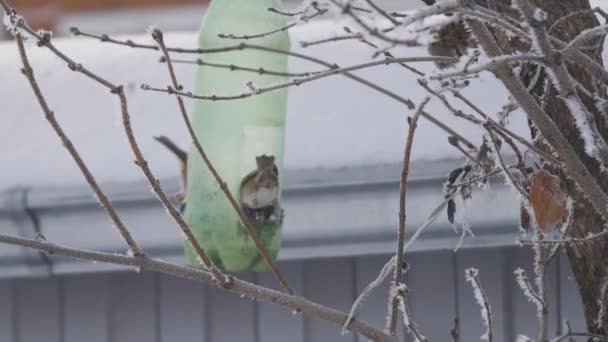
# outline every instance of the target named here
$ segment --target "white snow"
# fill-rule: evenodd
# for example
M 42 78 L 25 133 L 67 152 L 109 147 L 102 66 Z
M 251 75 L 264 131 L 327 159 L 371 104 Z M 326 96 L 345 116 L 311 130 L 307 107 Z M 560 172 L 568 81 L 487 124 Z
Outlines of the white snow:
M 285 167 L 289 169 L 328 168 L 401 162 L 407 129 L 406 116 L 412 112 L 396 101 L 341 76 L 335 76 L 290 89 L 289 96 Z M 142 175 L 133 163 L 122 128 L 117 120 L 118 101 L 106 90 L 81 75 L 71 71 L 47 50 L 31 46 L 28 53 L 43 91 L 58 119 L 100 182 L 128 182 L 142 179 Z M 0 162 L 1 168 L 0 190 L 15 186 L 63 186 L 84 184 L 81 175 L 46 122 L 27 82 L 20 72 L 20 62 L 14 42 L 0 43 L 0 99 L 2 118 L 0 129 Z M 146 92 L 139 89 L 141 83 L 162 87 L 169 84 L 166 68 L 158 63 L 159 52 L 120 47 L 83 38 L 53 39 L 59 48 L 80 63 L 113 82 L 125 85 L 134 128 L 141 147 L 158 178 L 176 176 L 178 169 L 175 160 L 153 140 L 152 136 L 163 134 L 172 137 L 182 146 L 186 145 L 187 137 L 173 97 Z M 373 51 L 358 41 L 346 41 L 301 49 L 298 41 L 323 38 L 332 26 L 331 32 L 340 32 L 342 23 L 313 21 L 291 31 L 292 49 L 346 66 L 368 61 Z M 396 64 L 355 72 L 418 104 L 427 94 L 417 84 L 415 75 Z M 420 121 L 412 158 L 413 162 L 461 157 L 448 142 L 446 134 L 425 120 Z M 462 92 L 488 113 L 493 115 L 499 111 L 508 95 L 490 73 Z M 460 119 L 456 119 L 436 100 L 426 107 L 427 111 L 477 144 L 480 140 L 481 130 Z M 194 47 L 196 43 L 197 33 L 172 33 L 164 35 L 168 46 Z M 177 76 L 186 90 L 193 90 L 194 67 L 190 65 L 176 65 Z M 512 126 L 522 135 L 529 136 L 523 114 L 518 111 L 512 114 Z M 290 71 L 319 70 L 318 65 L 290 58 Z M 426 56 L 426 50 L 410 48 L 392 51 L 395 56 Z M 434 66 L 430 64 L 411 64 L 425 72 L 433 72 Z M 151 42 L 150 36 L 143 35 L 128 37 L 136 41 Z M 196 58 L 185 55 L 181 58 Z

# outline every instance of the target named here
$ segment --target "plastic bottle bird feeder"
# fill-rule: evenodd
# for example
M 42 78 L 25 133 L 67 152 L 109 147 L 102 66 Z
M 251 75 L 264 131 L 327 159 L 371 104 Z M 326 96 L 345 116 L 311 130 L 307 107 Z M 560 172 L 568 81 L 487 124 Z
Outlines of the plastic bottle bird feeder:
M 255 230 L 258 238 L 272 257 L 276 259 L 280 246 L 282 227 L 282 215 L 280 190 L 284 179 L 282 170 L 284 142 L 284 128 L 287 103 L 287 90 L 283 89 L 248 98 L 226 101 L 195 101 L 192 120 L 195 132 L 212 162 L 241 206 Z M 189 148 L 188 179 L 185 216 L 197 239 L 204 247 L 213 261 L 219 266 L 229 271 L 266 270 L 268 266 L 239 220 L 238 216 L 202 160 L 195 148 Z M 219 38 L 220 34 L 239 36 L 267 32 L 286 25 L 284 18 L 268 13 L 267 8 L 280 6 L 280 0 L 212 0 L 204 19 L 199 39 L 199 47 L 208 49 L 240 44 L 241 40 Z M 222 95 L 239 94 L 251 91 L 246 84 L 257 88 L 284 82 L 287 77 L 219 68 L 201 65 L 197 72 L 196 93 L 204 95 Z M 204 62 L 264 69 L 283 73 L 287 72 L 287 56 L 253 49 L 242 49 L 233 51 L 200 55 Z M 286 31 L 264 37 L 247 40 L 248 43 L 285 50 L 289 50 L 289 39 Z M 185 252 L 192 265 L 200 267 L 197 256 L 190 245 L 186 243 Z M 278 187 L 272 189 L 273 173 Z

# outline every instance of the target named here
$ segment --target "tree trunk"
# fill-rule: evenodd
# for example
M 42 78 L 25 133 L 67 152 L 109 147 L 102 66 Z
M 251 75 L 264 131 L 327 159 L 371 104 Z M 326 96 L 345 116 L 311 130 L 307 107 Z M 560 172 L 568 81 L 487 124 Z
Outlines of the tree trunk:
M 608 261 L 607 239 L 599 239 L 595 242 L 568 246 L 566 250 L 569 257 L 583 303 L 588 332 L 608 335 L 608 320 L 606 316 L 598 325 L 597 319 L 600 307 L 607 304 L 605 299 L 600 300 L 601 288 L 606 278 Z M 545 87 L 545 82 L 552 83 L 546 79 L 546 74 L 542 73 L 540 79 L 533 87 L 532 92 L 546 112 L 554 121 L 598 182 L 604 191 L 608 191 L 608 175 L 601 172 L 599 163 L 585 154 L 580 133 L 575 124 L 572 115 L 554 87 Z M 605 223 L 575 186 L 572 180 L 568 179 L 560 170 L 553 169 L 550 165 L 543 165 L 544 168 L 560 176 L 567 192 L 574 200 L 575 206 L 572 225 L 568 229 L 571 237 L 583 237 L 601 231 Z M 547 30 L 558 19 L 575 12 L 590 9 L 589 0 L 532 0 L 532 3 L 548 13 Z M 600 25 L 594 14 L 587 13 L 573 16 L 556 27 L 551 34 L 567 42 L 571 40 L 582 31 Z M 568 68 L 572 76 L 591 92 L 597 92 L 598 85 L 591 75 L 579 66 L 569 64 Z M 595 115 L 599 131 L 605 140 L 608 136 L 608 131 L 606 113 L 600 113 L 591 98 L 579 93 L 588 109 Z M 583 51 L 595 60 L 602 64 L 602 52 L 603 38 L 590 41 L 590 49 Z M 497 33 L 496 38 L 504 51 L 522 50 L 528 48 L 519 42 L 509 41 L 508 37 Z M 521 68 L 521 78 L 527 86 L 536 72 L 536 66 L 528 65 Z M 504 7 L 506 0 L 500 0 L 499 8 L 502 12 L 514 15 L 513 9 Z M 537 134 L 532 122 L 531 124 L 532 136 Z

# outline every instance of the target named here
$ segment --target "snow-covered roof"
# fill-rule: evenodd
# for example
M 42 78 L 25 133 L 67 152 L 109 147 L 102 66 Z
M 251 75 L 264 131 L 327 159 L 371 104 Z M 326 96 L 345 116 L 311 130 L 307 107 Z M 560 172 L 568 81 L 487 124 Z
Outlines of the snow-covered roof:
M 385 252 L 393 249 L 397 217 L 398 181 L 407 127 L 406 116 L 412 112 L 399 103 L 340 75 L 290 89 L 289 95 L 285 155 L 286 181 L 284 205 L 287 213 L 281 258 Z M 2 118 L 0 129 L 0 224 L 4 232 L 27 236 L 39 228 L 50 241 L 84 248 L 125 251 L 123 242 L 111 229 L 109 220 L 93 199 L 80 174 L 45 120 L 20 69 L 20 63 L 14 42 L 0 43 L 0 99 Z M 181 256 L 181 236 L 151 196 L 140 172 L 134 165 L 120 124 L 118 102 L 106 90 L 67 68 L 46 50 L 30 45 L 28 51 L 39 82 L 53 110 L 94 174 L 115 203 L 134 235 L 151 255 L 173 258 Z M 158 134 L 168 135 L 184 146 L 187 138 L 173 97 L 139 90 L 141 83 L 164 87 L 169 83 L 166 68 L 158 63 L 159 53 L 105 44 L 81 38 L 55 40 L 58 47 L 79 62 L 108 79 L 125 85 L 135 132 L 153 170 L 170 192 L 175 190 L 178 170 L 175 159 L 151 138 Z M 412 228 L 421 223 L 442 198 L 441 184 L 449 170 L 463 161 L 448 142 L 446 134 L 427 121 L 421 120 L 416 136 L 408 204 L 408 223 Z M 499 185 L 494 191 L 475 195 L 471 209 L 473 228 L 482 227 L 483 233 L 469 245 L 512 244 L 517 215 L 516 198 Z M 297 42 L 331 36 L 343 30 L 343 23 L 327 21 L 302 25 L 291 31 L 293 49 L 345 66 L 369 61 L 372 51 L 365 45 L 352 40 L 302 49 Z M 417 83 L 416 76 L 396 64 L 361 71 L 356 73 L 418 103 L 427 95 Z M 506 94 L 492 75 L 475 82 L 462 92 L 489 114 L 497 113 L 506 99 Z M 15 269 L 1 274 L 30 274 L 31 259 L 39 260 L 36 253 L 3 245 L 0 249 L 1 260 Z M 457 120 L 436 100 L 426 110 L 474 142 L 479 142 L 481 131 L 462 120 Z M 452 248 L 458 239 L 443 216 L 418 248 Z M 166 35 L 167 44 L 173 46 L 196 46 L 196 33 L 172 33 Z M 186 90 L 193 89 L 194 69 L 191 65 L 177 65 L 177 74 Z M 318 66 L 290 57 L 290 71 L 318 70 Z M 395 51 L 397 56 L 416 56 L 427 55 L 421 48 Z M 526 136 L 527 130 L 519 112 L 513 118 L 517 131 Z M 55 271 L 78 269 L 78 263 L 55 264 Z M 432 64 L 416 64 L 423 72 L 435 72 Z M 129 39 L 150 43 L 148 36 L 136 36 Z

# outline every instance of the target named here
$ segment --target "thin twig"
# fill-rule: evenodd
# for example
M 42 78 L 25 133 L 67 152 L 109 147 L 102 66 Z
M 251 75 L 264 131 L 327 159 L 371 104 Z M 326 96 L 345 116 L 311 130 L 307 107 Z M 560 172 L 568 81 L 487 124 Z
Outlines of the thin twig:
M 270 267 L 272 272 L 283 288 L 290 294 L 295 294 L 289 286 L 284 276 L 272 260 L 265 248 L 256 235 L 255 231 L 248 221 L 234 197 L 228 188 L 226 183 L 222 178 L 208 157 L 201 144 L 192 126 L 183 100 L 181 96 L 176 93 L 176 97 L 182 118 L 185 124 L 194 145 L 206 166 L 213 176 L 228 200 L 237 214 L 241 223 L 253 241 L 259 252 Z M 160 30 L 156 29 L 152 31 L 152 38 L 158 43 L 167 63 L 168 70 L 173 87 L 177 89 L 180 87 L 168 52 L 164 42 L 163 35 Z
M 10 20 L 19 20 L 15 24 L 37 40 L 39 46 L 43 46 L 47 48 L 63 61 L 64 61 L 71 70 L 80 73 L 84 75 L 110 90 L 110 92 L 118 97 L 122 116 L 123 126 L 131 149 L 138 165 L 146 177 L 152 189 L 169 214 L 175 221 L 181 229 L 201 260 L 202 264 L 212 273 L 223 286 L 227 287 L 231 286 L 231 278 L 223 274 L 213 263 L 209 258 L 205 251 L 196 240 L 188 225 L 184 220 L 163 191 L 159 181 L 152 173 L 138 145 L 134 134 L 131 127 L 130 115 L 128 109 L 127 99 L 122 86 L 114 84 L 89 70 L 81 64 L 76 62 L 55 47 L 52 42 L 50 34 L 44 36 L 35 31 L 22 19 L 17 19 L 16 12 L 9 7 L 4 0 L 0 0 L 1 5 L 10 16 Z
M 396 289 L 397 293 L 395 298 L 397 298 L 399 310 L 401 311 L 403 319 L 403 323 L 411 334 L 415 337 L 416 341 L 421 342 L 428 342 L 428 340 L 420 331 L 417 325 L 413 320 L 409 307 L 407 299 L 408 294 L 406 289 Z
M 371 7 L 382 16 L 387 19 L 394 25 L 398 25 L 401 23 L 389 14 L 372 0 L 366 0 L 366 1 L 370 7 Z
M 276 71 L 272 70 L 268 70 L 262 67 L 255 68 L 251 67 L 247 67 L 231 64 L 211 63 L 199 58 L 195 60 L 187 60 L 181 59 L 171 58 L 171 62 L 174 64 L 178 63 L 185 64 L 193 64 L 201 66 L 207 66 L 215 68 L 223 69 L 227 69 L 231 71 L 242 71 L 260 74 L 261 75 L 270 75 L 290 77 L 308 77 L 312 75 L 320 73 L 327 70 L 310 72 L 293 73 Z M 163 63 L 166 62 L 166 58 L 162 57 L 159 62 Z
M 103 208 L 104 208 L 116 228 L 129 247 L 134 256 L 144 256 L 142 249 L 137 244 L 115 210 L 110 201 L 99 185 L 69 138 L 57 120 L 54 113 L 50 108 L 38 84 L 28 58 L 25 50 L 22 36 L 19 33 L 15 35 L 15 40 L 17 44 L 23 67 L 22 72 L 27 79 L 42 110 L 47 120 L 78 167 Z
M 525 146 L 532 151 L 543 158 L 559 166 L 563 163 L 557 159 L 529 142 L 529 141 L 503 126 L 493 120 L 490 116 L 485 113 L 477 106 L 471 101 L 459 92 L 453 90 L 452 94 L 457 98 L 467 105 L 476 112 L 483 117 L 492 124 L 493 128 L 500 131 L 514 139 Z
M 471 268 L 465 271 L 466 280 L 470 283 L 473 290 L 474 296 L 477 302 L 481 308 L 481 314 L 483 322 L 486 327 L 486 332 L 480 338 L 489 342 L 493 342 L 493 336 L 492 313 L 490 305 L 487 297 L 479 279 L 478 270 Z
M 492 143 L 492 148 L 496 157 L 499 166 L 502 171 L 502 173 L 509 184 L 522 196 L 522 200 L 528 203 L 530 199 L 528 194 L 522 186 L 522 185 L 517 182 L 513 176 L 508 170 L 505 162 L 500 150 L 497 138 L 494 135 L 492 131 L 488 129 L 489 125 L 485 125 L 486 129 Z
M 375 66 L 403 62 L 440 62 L 453 61 L 455 58 L 447 57 L 437 57 L 423 56 L 421 57 L 405 57 L 375 61 L 364 63 L 342 68 L 336 68 L 306 77 L 293 79 L 287 82 L 264 87 L 256 88 L 251 91 L 233 95 L 199 95 L 189 92 L 171 88 L 172 89 L 154 87 L 147 85 L 142 85 L 143 90 L 173 94 L 177 94 L 186 97 L 199 100 L 224 101 L 228 101 L 247 98 L 286 88 L 293 86 L 297 86 L 330 76 L 340 75 L 345 73 Z
M 199 49 L 171 48 L 167 47 L 168 52 L 201 54 L 212 53 L 218 53 L 239 50 L 250 49 L 272 53 L 283 54 L 308 61 L 332 69 L 338 68 L 336 65 L 308 55 L 287 50 L 283 50 L 264 46 L 244 43 L 219 48 Z M 342 75 L 382 94 L 408 107 L 408 109 L 412 110 L 416 107 L 412 101 L 397 94 L 371 81 L 348 72 L 343 72 Z M 100 41 L 135 48 L 158 50 L 158 46 L 154 45 L 136 43 L 130 40 L 124 41 L 112 38 L 106 35 L 97 35 L 80 31 L 79 29 L 73 28 L 72 32 L 76 35 L 80 35 L 99 40 Z M 475 149 L 475 145 L 447 125 L 435 118 L 427 112 L 422 112 L 422 116 L 438 127 L 465 144 L 468 148 Z
M 421 103 L 409 122 L 409 127 L 406 144 L 404 150 L 403 166 L 400 183 L 399 212 L 399 216 L 398 239 L 396 255 L 397 259 L 397 264 L 394 273 L 393 287 L 396 288 L 402 283 L 402 276 L 404 265 L 404 254 L 403 249 L 406 232 L 406 206 L 407 184 L 409 173 L 411 152 L 414 140 L 414 136 L 417 126 L 418 119 L 422 111 L 431 98 L 427 97 Z M 393 298 L 388 317 L 387 327 L 390 335 L 394 336 L 396 332 L 396 328 L 398 309 L 398 302 L 397 298 Z
M 270 31 L 256 34 L 246 35 L 224 34 L 221 33 L 217 35 L 220 38 L 226 39 L 243 40 L 247 40 L 256 38 L 260 38 L 272 35 L 277 33 L 286 31 L 291 28 L 297 25 L 297 23 L 291 23 L 289 24 L 284 26 Z

